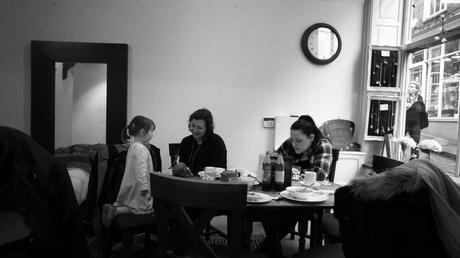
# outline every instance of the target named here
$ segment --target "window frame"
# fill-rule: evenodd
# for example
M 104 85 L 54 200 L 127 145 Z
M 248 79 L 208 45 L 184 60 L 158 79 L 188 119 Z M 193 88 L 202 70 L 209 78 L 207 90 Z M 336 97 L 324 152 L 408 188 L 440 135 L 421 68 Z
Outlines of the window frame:
M 403 43 L 402 52 L 400 56 L 403 61 L 400 68 L 402 78 L 406 78 L 401 83 L 400 87 L 402 95 L 402 102 L 407 93 L 407 86 L 410 79 L 410 69 L 418 66 L 422 63 L 425 70 L 424 75 L 422 78 L 422 84 L 425 88 L 425 97 L 427 96 L 426 81 L 428 77 L 428 50 L 424 50 L 424 60 L 413 64 L 412 62 L 410 53 L 414 53 L 422 49 L 428 49 L 438 44 L 432 37 L 440 32 L 435 28 L 429 30 L 425 33 L 411 39 L 411 31 L 410 27 L 412 14 L 411 1 L 407 1 L 404 7 L 403 26 L 404 24 L 403 36 Z M 460 113 L 458 117 L 446 118 L 434 118 L 430 117 L 428 121 L 457 121 L 457 146 L 456 159 L 455 161 L 456 165 L 455 171 L 457 176 L 460 176 L 460 143 L 458 139 L 460 139 Z M 460 13 L 457 18 L 443 25 L 446 31 L 456 28 L 460 28 Z M 455 40 L 460 38 L 460 33 L 454 31 L 454 32 L 446 34 L 447 41 Z M 399 110 L 401 112 L 400 119 L 405 119 L 404 105 L 401 104 Z M 441 59 L 446 55 L 442 55 L 445 51 L 443 49 L 439 58 Z M 447 3 L 443 0 L 445 10 L 447 10 Z M 434 13 L 431 18 L 442 13 L 443 11 L 438 13 Z M 440 68 L 440 73 L 442 74 L 445 72 L 442 69 L 444 65 Z M 444 42 L 441 47 L 444 48 L 445 44 Z M 440 87 L 444 86 L 440 82 Z M 400 128 L 404 128 L 403 124 Z M 460 103 L 458 108 L 460 109 Z
M 423 21 L 426 21 L 442 14 L 443 13 L 447 10 L 447 4 L 445 0 L 440 0 L 440 9 L 432 14 L 426 15 L 425 11 L 428 10 L 428 14 L 430 12 L 430 8 L 433 1 L 437 1 L 435 0 L 430 0 L 429 2 L 425 1 L 424 4 Z

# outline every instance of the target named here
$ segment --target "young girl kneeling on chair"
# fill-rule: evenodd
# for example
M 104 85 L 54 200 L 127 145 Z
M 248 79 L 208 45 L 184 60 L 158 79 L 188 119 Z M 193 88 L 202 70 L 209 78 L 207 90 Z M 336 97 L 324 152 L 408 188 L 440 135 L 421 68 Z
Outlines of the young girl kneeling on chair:
M 153 172 L 153 167 L 152 160 L 148 148 L 144 145 L 151 140 L 155 126 L 154 122 L 150 119 L 142 116 L 135 116 L 128 125 L 122 132 L 122 139 L 130 141 L 130 146 L 126 158 L 126 164 L 122 180 L 116 202 L 112 204 L 103 204 L 102 222 L 105 227 L 110 227 L 112 221 L 114 217 L 120 214 L 125 214 L 129 213 L 136 214 L 147 214 L 153 212 L 152 206 L 153 200 L 151 195 L 150 180 L 150 172 Z

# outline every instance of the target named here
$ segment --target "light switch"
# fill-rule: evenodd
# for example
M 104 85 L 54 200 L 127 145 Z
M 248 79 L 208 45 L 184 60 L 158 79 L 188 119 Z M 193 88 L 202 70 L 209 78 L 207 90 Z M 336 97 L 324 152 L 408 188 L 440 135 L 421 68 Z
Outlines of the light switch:
M 263 127 L 266 128 L 274 128 L 275 119 L 273 118 L 268 117 L 264 117 L 263 120 Z

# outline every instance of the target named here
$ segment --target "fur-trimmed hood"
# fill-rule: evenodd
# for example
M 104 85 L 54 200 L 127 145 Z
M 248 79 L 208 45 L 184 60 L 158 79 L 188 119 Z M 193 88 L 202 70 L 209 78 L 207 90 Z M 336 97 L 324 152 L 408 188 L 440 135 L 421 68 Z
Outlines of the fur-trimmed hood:
M 442 241 L 451 258 L 459 257 L 460 253 L 460 186 L 454 183 L 451 178 L 430 162 L 425 160 L 413 160 L 383 173 L 373 176 L 356 178 L 351 182 L 353 194 L 360 199 L 365 201 L 380 200 L 388 200 L 393 197 L 403 193 L 412 193 L 423 188 L 427 189 L 429 194 L 432 211 L 439 237 Z
M 352 188 L 352 192 L 362 200 L 366 201 L 379 200 L 388 200 L 403 193 L 413 193 L 420 189 L 426 185 L 421 176 L 416 170 L 404 168 L 406 165 L 401 166 L 373 176 L 359 177 L 355 179 L 351 182 Z

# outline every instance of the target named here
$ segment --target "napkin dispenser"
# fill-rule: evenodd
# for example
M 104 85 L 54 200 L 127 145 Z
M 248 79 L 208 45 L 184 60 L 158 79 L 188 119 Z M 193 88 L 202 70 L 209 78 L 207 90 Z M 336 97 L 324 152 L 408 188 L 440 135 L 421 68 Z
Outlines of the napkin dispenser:
M 226 170 L 221 173 L 221 181 L 224 182 L 228 182 L 237 181 L 238 177 L 238 173 L 235 171 L 228 171 Z

